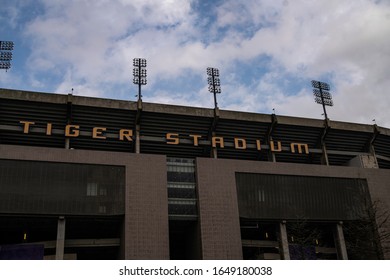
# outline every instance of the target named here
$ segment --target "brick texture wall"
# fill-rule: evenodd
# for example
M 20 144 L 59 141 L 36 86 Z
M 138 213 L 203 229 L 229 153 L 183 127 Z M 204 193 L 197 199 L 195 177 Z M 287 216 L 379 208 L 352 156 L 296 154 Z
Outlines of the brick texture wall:
M 390 211 L 390 170 L 382 169 L 374 169 L 350 167 L 312 165 L 300 164 L 278 163 L 220 159 L 197 158 L 197 174 L 199 205 L 199 210 L 202 245 L 202 253 L 204 259 L 241 259 L 242 255 L 239 219 L 237 200 L 235 177 L 236 172 L 290 175 L 353 178 L 366 179 L 368 184 L 372 201 L 380 201 L 380 211 Z M 390 254 L 386 253 L 385 258 L 390 260 Z M 384 228 L 384 230 L 390 231 L 390 229 Z
M 73 163 L 98 164 L 125 166 L 126 170 L 125 209 L 125 213 L 121 244 L 122 244 L 122 251 L 121 256 L 125 259 L 169 259 L 169 244 L 168 211 L 166 177 L 166 160 L 165 156 L 95 151 L 58 149 L 53 148 L 30 147 L 7 145 L 0 145 L 0 159 L 9 159 Z

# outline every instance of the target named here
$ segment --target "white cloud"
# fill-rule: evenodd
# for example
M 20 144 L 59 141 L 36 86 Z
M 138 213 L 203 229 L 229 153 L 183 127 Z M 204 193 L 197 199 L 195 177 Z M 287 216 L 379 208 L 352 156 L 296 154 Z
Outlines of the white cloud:
M 125 74 L 125 69 L 129 70 L 128 64 L 131 64 L 133 57 L 147 53 L 148 46 L 143 46 L 145 32 L 148 26 L 154 27 L 158 26 L 162 28 L 181 23 L 190 9 L 189 3 L 182 1 L 96 1 L 43 1 L 46 13 L 30 23 L 26 32 L 32 38 L 34 47 L 30 59 L 31 71 L 55 71 L 55 68 L 72 69 L 75 84 L 82 80 L 87 80 L 90 84 L 103 82 L 119 82 L 131 75 L 130 71 Z M 151 39 L 155 38 L 154 34 L 147 34 Z M 163 42 L 165 36 L 159 36 Z M 153 42 L 156 46 L 160 42 Z
M 56 81 L 52 86 L 55 91 L 66 92 L 72 87 L 77 88 L 79 93 L 121 99 L 132 86 L 132 60 L 135 56 L 148 58 L 148 84 L 145 89 L 149 97 L 148 101 L 179 104 L 212 106 L 212 97 L 207 91 L 205 70 L 207 66 L 218 67 L 221 73 L 222 91 L 219 103 L 221 108 L 262 112 L 271 112 L 274 107 L 278 114 L 321 118 L 321 107 L 313 102 L 309 81 L 315 78 L 331 83 L 335 106 L 328 111 L 330 118 L 349 121 L 370 122 L 374 115 L 379 125 L 390 126 L 390 119 L 386 111 L 390 104 L 386 91 L 390 86 L 388 76 L 390 68 L 390 4 L 385 1 L 355 0 L 335 0 L 323 1 L 283 0 L 277 1 L 255 0 L 240 1 L 232 0 L 207 2 L 207 11 L 198 8 L 206 2 L 173 0 L 110 0 L 59 1 L 41 0 L 43 13 L 28 23 L 25 34 L 33 46 L 28 63 L 32 81 L 41 81 L 35 85 L 42 88 L 48 79 L 41 75 L 54 76 Z M 191 84 L 182 89 L 184 79 L 189 77 Z M 261 61 L 262 56 L 267 58 L 267 65 L 256 65 Z M 161 84 L 169 84 L 170 88 L 164 88 Z
M 253 37 L 242 42 L 242 53 L 249 59 L 263 53 L 269 54 L 284 70 L 278 73 L 284 75 L 288 73 L 309 79 L 331 74 L 335 99 L 334 116 L 349 121 L 355 120 L 369 122 L 374 113 L 384 123 L 390 126 L 390 121 L 386 111 L 379 108 L 390 106 L 390 99 L 387 95 L 390 81 L 386 78 L 390 70 L 390 38 L 385 34 L 390 34 L 390 10 L 388 5 L 379 5 L 369 1 L 336 1 L 316 2 L 294 1 L 294 5 L 285 5 L 280 7 L 277 24 L 266 26 L 258 30 Z M 305 96 L 288 97 L 286 93 L 281 103 L 282 113 L 307 116 L 314 116 L 311 106 L 297 106 L 302 103 L 302 99 L 307 100 Z M 253 5 L 251 11 L 257 8 Z M 238 5 L 233 2 L 232 7 Z

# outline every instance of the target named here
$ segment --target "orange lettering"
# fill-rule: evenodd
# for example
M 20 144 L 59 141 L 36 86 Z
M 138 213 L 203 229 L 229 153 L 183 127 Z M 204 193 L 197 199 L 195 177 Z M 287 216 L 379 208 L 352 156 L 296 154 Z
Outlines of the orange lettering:
M 133 131 L 128 129 L 120 129 L 119 134 L 119 140 L 123 141 L 125 138 L 129 141 L 133 141 L 132 137 L 133 135 Z
M 270 141 L 270 145 L 272 153 L 273 152 L 280 152 L 282 151 L 281 142 L 279 141 L 277 141 L 278 148 L 276 150 L 275 148 L 274 141 Z
M 29 132 L 30 125 L 32 125 L 36 123 L 34 122 L 24 121 L 20 121 L 21 124 L 24 124 L 23 131 L 23 133 L 28 134 Z
M 168 133 L 166 134 L 166 138 L 167 142 L 165 143 L 175 145 L 179 144 L 179 134 L 175 133 Z
M 241 138 L 234 138 L 234 144 L 236 149 L 245 149 L 247 148 L 246 144 L 246 140 Z
M 223 148 L 224 148 L 224 141 L 223 137 L 212 137 L 212 146 L 214 149 L 217 145 L 218 143 L 220 147 Z
M 92 133 L 92 138 L 102 139 L 106 139 L 106 136 L 101 135 L 106 131 L 106 128 L 102 127 L 94 127 Z
M 198 146 L 198 139 L 202 137 L 201 135 L 188 135 L 193 138 L 194 146 Z
M 65 136 L 68 137 L 78 137 L 79 135 L 79 130 L 80 126 L 78 125 L 72 125 L 68 124 L 70 125 L 66 125 L 65 130 Z

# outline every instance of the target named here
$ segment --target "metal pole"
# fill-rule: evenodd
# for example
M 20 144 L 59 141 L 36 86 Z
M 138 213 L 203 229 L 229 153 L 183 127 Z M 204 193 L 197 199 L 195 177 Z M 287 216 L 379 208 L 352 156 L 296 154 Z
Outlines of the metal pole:
M 141 100 L 141 59 L 138 59 L 138 77 L 139 81 L 138 86 L 138 100 Z
M 323 94 L 321 86 L 319 89 L 320 91 L 321 99 L 324 112 L 325 119 L 329 119 L 328 118 L 325 105 Z
M 214 98 L 215 108 L 219 107 L 217 105 L 216 91 L 215 80 L 214 72 L 212 73 L 213 85 L 213 90 Z

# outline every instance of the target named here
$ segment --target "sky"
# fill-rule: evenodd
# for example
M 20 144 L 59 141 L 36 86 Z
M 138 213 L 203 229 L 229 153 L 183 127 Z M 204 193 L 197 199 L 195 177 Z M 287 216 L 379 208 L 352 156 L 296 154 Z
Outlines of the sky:
M 312 91 L 311 79 L 329 83 L 334 105 L 326 108 L 329 119 L 334 120 L 377 125 L 390 128 L 390 0 L 174 0 L 0 0 L 0 41 L 14 41 L 12 67 L 8 71 L 0 70 L 0 88 L 66 94 L 73 90 L 74 95 L 126 100 L 136 100 L 138 87 L 132 83 L 133 58 L 143 58 L 147 60 L 148 84 L 142 87 L 143 101 L 157 103 L 214 108 L 214 97 L 208 90 L 206 68 L 210 67 L 219 68 L 222 93 L 217 96 L 219 109 L 301 117 L 324 119 L 322 106 L 315 103 Z

